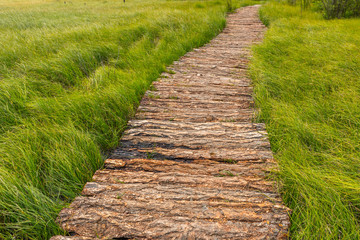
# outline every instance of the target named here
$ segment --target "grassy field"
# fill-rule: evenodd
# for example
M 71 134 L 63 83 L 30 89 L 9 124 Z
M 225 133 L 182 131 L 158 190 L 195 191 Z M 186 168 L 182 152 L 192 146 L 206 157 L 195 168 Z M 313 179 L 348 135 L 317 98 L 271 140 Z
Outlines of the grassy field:
M 297 8 L 277 3 L 269 3 L 261 8 L 261 18 L 269 27 L 264 43 L 254 48 L 254 56 L 251 67 L 251 71 L 255 84 L 257 105 L 261 108 L 259 120 L 266 122 L 273 150 L 280 165 L 279 178 L 284 201 L 293 210 L 291 232 L 292 239 L 360 239 L 360 72 L 360 19 L 334 20 L 323 20 L 321 15 L 311 12 L 302 12 Z
M 119 0 L 66 0 L 20 1 L 0 0 L 0 186 L 0 239 L 46 239 L 55 234 L 62 233 L 54 221 L 60 209 L 67 205 L 81 190 L 84 183 L 90 179 L 96 169 L 101 168 L 105 152 L 116 146 L 127 121 L 133 114 L 143 93 L 167 66 L 186 52 L 207 42 L 225 26 L 226 1 L 211 0 L 207 1 L 129 0 L 125 4 Z

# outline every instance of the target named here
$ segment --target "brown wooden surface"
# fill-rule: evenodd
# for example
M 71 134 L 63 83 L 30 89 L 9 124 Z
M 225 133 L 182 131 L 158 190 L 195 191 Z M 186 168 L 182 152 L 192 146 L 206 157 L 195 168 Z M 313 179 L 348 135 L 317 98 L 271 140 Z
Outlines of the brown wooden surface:
M 162 78 L 155 82 L 153 91 L 148 91 L 142 101 L 135 119 L 129 122 L 129 127 L 111 158 L 105 161 L 105 168 L 96 172 L 92 181 L 86 184 L 80 197 L 76 198 L 69 208 L 63 209 L 58 218 L 59 224 L 73 236 L 56 236 L 51 239 L 194 239 L 286 239 L 289 225 L 288 209 L 283 205 L 273 182 L 266 178 L 266 171 L 277 166 L 273 159 L 264 124 L 252 122 L 253 106 L 251 81 L 247 76 L 248 59 L 250 54 L 249 47 L 262 39 L 265 28 L 257 17 L 258 5 L 240 9 L 234 14 L 229 15 L 227 27 L 221 34 L 205 46 L 187 54 L 168 68 L 174 73 L 164 73 Z

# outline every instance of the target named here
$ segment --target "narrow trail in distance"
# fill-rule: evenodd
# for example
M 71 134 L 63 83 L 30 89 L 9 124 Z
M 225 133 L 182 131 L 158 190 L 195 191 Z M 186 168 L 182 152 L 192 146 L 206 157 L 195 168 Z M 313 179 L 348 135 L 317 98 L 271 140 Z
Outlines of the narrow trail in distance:
M 289 226 L 289 214 L 274 186 L 274 182 L 266 178 L 266 172 L 277 165 L 273 159 L 264 124 L 251 122 L 254 114 L 251 81 L 248 76 L 247 71 L 251 45 L 262 40 L 265 28 L 258 18 L 258 6 L 252 6 L 239 9 L 236 13 L 228 15 L 227 26 L 223 32 L 205 46 L 188 53 L 171 66 L 146 94 L 143 99 L 134 120 L 129 121 L 128 128 L 119 145 L 110 159 L 106 160 L 104 169 L 96 171 L 92 182 L 88 182 L 83 189 L 82 196 L 77 197 L 69 207 L 61 211 L 57 222 L 72 236 L 56 236 L 51 239 L 233 239 L 286 239 Z

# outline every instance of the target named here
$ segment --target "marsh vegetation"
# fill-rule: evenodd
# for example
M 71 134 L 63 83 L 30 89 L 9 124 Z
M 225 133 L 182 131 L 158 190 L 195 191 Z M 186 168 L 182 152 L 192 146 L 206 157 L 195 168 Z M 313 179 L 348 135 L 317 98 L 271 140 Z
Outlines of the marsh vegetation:
M 301 5 L 291 6 L 285 3 L 270 2 L 261 8 L 260 13 L 262 20 L 270 27 L 262 44 L 254 48 L 254 56 L 251 67 L 252 75 L 255 85 L 255 94 L 257 106 L 261 109 L 258 120 L 266 122 L 273 150 L 280 165 L 278 177 L 285 203 L 293 210 L 291 218 L 291 239 L 360 239 L 359 225 L 360 215 L 360 94 L 360 19 L 325 20 L 322 12 L 301 9 Z

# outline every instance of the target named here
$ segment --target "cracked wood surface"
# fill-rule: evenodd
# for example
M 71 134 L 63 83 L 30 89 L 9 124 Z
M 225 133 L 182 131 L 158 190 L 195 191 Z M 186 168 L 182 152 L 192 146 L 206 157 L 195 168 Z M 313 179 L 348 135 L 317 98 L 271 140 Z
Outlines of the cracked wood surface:
M 104 169 L 96 171 L 92 181 L 85 185 L 81 196 L 77 197 L 69 207 L 62 210 L 59 215 L 58 221 L 62 228 L 70 233 L 70 236 L 54 236 L 52 240 L 71 239 L 266 239 L 286 239 L 289 226 L 289 209 L 284 206 L 273 182 L 266 177 L 267 171 L 278 166 L 273 159 L 264 124 L 252 122 L 253 113 L 252 86 L 247 74 L 248 59 L 250 55 L 249 47 L 262 39 L 265 28 L 257 17 L 258 5 L 240 9 L 228 17 L 227 26 L 224 31 L 208 44 L 187 54 L 172 65 L 154 85 L 153 90 L 146 93 L 140 105 L 134 120 L 130 121 L 119 146 L 105 162 Z

